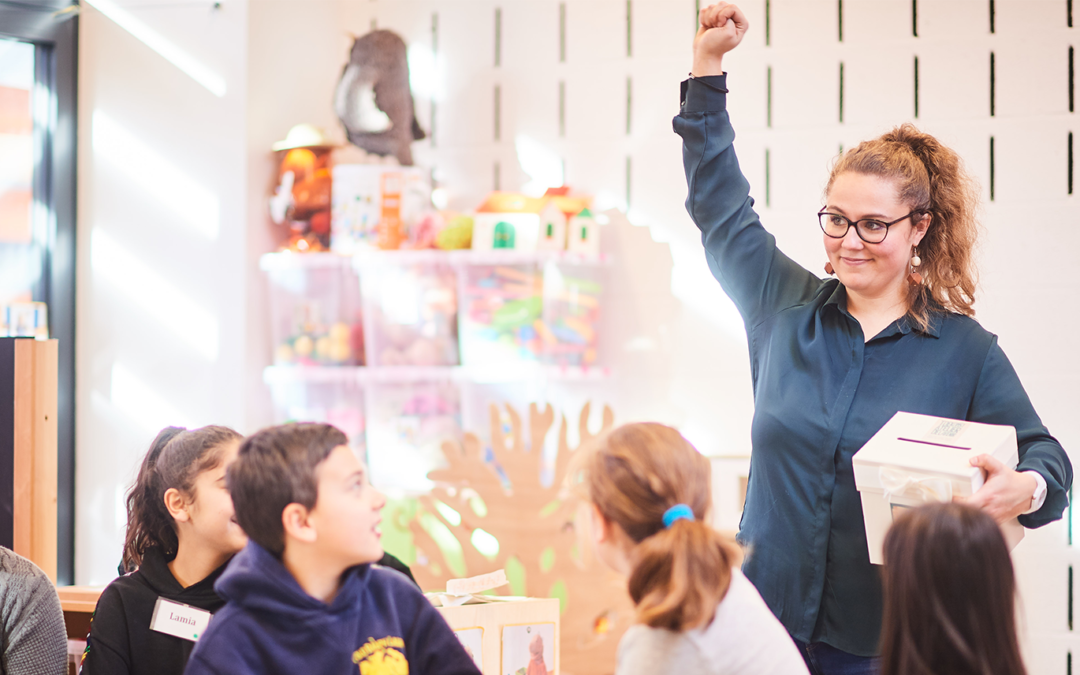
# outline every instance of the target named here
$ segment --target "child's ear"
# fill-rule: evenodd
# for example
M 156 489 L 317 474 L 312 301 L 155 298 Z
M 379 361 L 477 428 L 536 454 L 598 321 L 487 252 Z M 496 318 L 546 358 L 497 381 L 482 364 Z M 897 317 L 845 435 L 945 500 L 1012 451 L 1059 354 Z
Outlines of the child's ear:
M 163 500 L 166 508 L 173 519 L 178 522 L 187 522 L 191 519 L 187 509 L 189 505 L 180 491 L 175 488 L 170 488 L 164 493 Z
M 293 502 L 287 505 L 282 511 L 282 522 L 285 534 L 306 543 L 314 543 L 317 538 L 317 532 L 310 522 L 308 509 L 301 504 Z
M 599 544 L 611 541 L 613 533 L 612 528 L 612 523 L 606 519 L 595 504 L 589 504 L 589 510 L 591 518 L 591 527 L 595 541 Z

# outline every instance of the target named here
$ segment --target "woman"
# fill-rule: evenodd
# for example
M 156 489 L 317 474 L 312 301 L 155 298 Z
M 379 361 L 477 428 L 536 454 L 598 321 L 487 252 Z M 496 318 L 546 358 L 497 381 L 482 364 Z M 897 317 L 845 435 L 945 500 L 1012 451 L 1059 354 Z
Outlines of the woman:
M 883 577 L 885 609 L 882 637 L 882 675 L 1025 675 L 1015 628 L 1015 581 L 1009 552 L 999 527 L 986 513 L 965 504 L 932 504 L 915 508 L 896 519 L 885 539 Z
M 846 152 L 833 168 L 820 218 L 829 273 L 837 277 L 821 280 L 782 254 L 754 211 L 732 147 L 734 135 L 726 110 L 727 81 L 720 61 L 744 36 L 748 23 L 738 7 L 723 2 L 702 10 L 691 78 L 683 83 L 682 109 L 673 126 L 684 139 L 684 160 L 689 189 L 687 209 L 702 233 L 708 265 L 744 318 L 751 355 L 755 402 L 752 467 L 739 539 L 753 551 L 742 568 L 795 639 L 814 673 L 871 673 L 880 633 L 882 600 L 878 571 L 869 562 L 860 502 L 853 478 L 851 457 L 898 410 L 1016 427 L 1020 461 L 1016 472 L 985 455 L 971 460 L 988 474 L 985 486 L 969 500 L 1000 522 L 1018 516 L 1026 527 L 1038 527 L 1061 517 L 1073 471 L 1061 445 L 1045 429 L 995 337 L 971 318 L 975 282 L 972 261 L 977 193 L 955 153 L 908 124 Z

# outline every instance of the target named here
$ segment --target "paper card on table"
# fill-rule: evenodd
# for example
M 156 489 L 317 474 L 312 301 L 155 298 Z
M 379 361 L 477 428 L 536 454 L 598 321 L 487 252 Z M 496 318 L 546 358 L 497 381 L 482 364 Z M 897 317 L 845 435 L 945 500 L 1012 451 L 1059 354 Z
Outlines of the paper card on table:
M 494 572 L 469 578 L 448 580 L 446 591 L 448 595 L 460 596 L 477 594 L 506 585 L 508 581 L 504 570 L 500 569 Z

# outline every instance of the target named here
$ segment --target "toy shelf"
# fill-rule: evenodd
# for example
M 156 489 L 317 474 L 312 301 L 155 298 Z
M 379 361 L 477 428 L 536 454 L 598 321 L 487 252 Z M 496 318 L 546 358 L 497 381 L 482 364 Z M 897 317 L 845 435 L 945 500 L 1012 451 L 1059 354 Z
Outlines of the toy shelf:
M 408 250 L 366 251 L 347 256 L 329 252 L 321 253 L 300 253 L 286 251 L 264 254 L 260 260 L 260 268 L 265 271 L 301 269 L 334 268 L 351 265 L 359 270 L 373 264 L 449 264 L 454 266 L 477 265 L 507 265 L 557 263 L 569 265 L 606 266 L 612 263 L 612 257 L 603 253 L 593 256 L 562 251 L 478 250 L 452 250 L 424 249 L 420 250 Z
M 480 384 L 497 384 L 527 381 L 574 382 L 595 382 L 609 379 L 613 373 L 606 367 L 585 368 L 556 366 L 540 364 L 522 364 L 514 366 L 429 366 L 425 367 L 407 366 L 368 367 L 326 366 L 267 366 L 263 372 L 264 383 L 268 385 L 307 384 L 334 384 L 401 383 L 439 381 L 468 382 Z
M 270 286 L 270 337 L 274 346 L 273 364 L 264 369 L 263 378 L 273 401 L 275 422 L 322 421 L 344 430 L 356 452 L 366 457 L 374 479 L 386 487 L 421 492 L 429 488 L 428 472 L 443 464 L 442 443 L 462 436 L 464 429 L 487 429 L 490 403 L 513 402 L 520 406 L 543 400 L 569 406 L 609 385 L 613 375 L 602 359 L 600 318 L 610 257 L 560 251 L 484 250 L 367 250 L 353 254 L 280 252 L 265 255 L 259 260 Z

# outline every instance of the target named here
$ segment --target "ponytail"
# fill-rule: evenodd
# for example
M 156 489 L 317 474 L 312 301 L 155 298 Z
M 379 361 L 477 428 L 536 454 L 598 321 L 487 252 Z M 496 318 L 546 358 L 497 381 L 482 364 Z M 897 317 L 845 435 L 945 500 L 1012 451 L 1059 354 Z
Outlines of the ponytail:
M 703 522 L 680 520 L 642 541 L 636 548 L 628 586 L 630 595 L 637 608 L 638 622 L 652 627 L 680 631 L 705 626 L 710 622 L 730 583 L 732 567 L 737 563 L 738 554 L 736 546 Z
M 711 472 L 709 462 L 673 428 L 653 423 L 641 423 L 622 426 L 597 440 L 594 447 L 576 459 L 570 477 L 581 480 L 578 487 L 583 497 L 595 505 L 604 519 L 619 526 L 636 545 L 630 555 L 631 568 L 628 589 L 637 609 L 637 622 L 653 627 L 681 631 L 708 625 L 729 586 L 732 567 L 738 563 L 741 554 L 736 544 L 711 528 L 706 521 L 711 502 Z M 665 525 L 665 518 L 676 504 L 683 516 Z
M 194 498 L 194 481 L 199 474 L 220 465 L 222 447 L 233 441 L 239 441 L 242 437 L 232 429 L 220 426 L 208 426 L 191 431 L 178 427 L 168 427 L 160 432 L 153 442 L 140 467 L 137 477 L 126 498 L 128 519 L 120 571 L 125 573 L 133 571 L 141 565 L 144 554 L 149 547 L 159 547 L 168 560 L 177 553 L 178 541 L 174 522 L 164 503 L 164 494 L 173 487 L 189 498 Z

